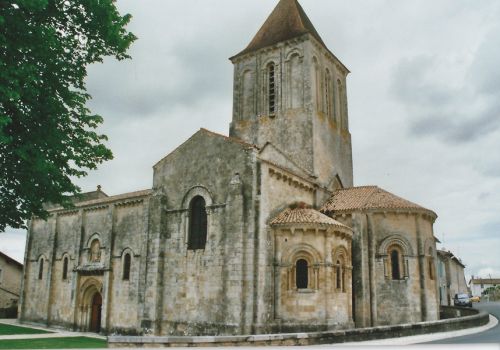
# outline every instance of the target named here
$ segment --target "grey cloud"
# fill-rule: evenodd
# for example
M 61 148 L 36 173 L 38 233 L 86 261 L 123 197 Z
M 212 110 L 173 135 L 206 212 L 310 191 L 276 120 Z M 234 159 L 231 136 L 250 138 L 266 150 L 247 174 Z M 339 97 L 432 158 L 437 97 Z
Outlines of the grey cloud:
M 497 66 L 500 61 L 500 46 L 490 37 L 494 36 L 498 38 L 500 32 L 499 27 L 492 30 L 478 50 L 474 62 L 468 67 L 464 75 L 464 84 L 458 88 L 444 81 L 439 81 L 433 74 L 438 65 L 437 58 L 432 56 L 420 56 L 401 60 L 393 73 L 390 90 L 393 96 L 408 110 L 409 122 L 409 134 L 417 137 L 426 136 L 434 136 L 451 143 L 465 143 L 474 141 L 500 129 L 500 71 Z

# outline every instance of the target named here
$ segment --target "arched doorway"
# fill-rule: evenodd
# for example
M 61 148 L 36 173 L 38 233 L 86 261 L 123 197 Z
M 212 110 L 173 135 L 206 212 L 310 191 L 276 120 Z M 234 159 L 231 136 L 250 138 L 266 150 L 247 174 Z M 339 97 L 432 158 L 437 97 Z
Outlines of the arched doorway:
M 76 311 L 77 319 L 77 326 L 80 331 L 101 333 L 103 327 L 106 323 L 102 320 L 103 298 L 102 289 L 103 291 L 102 280 L 92 277 L 81 281 L 81 287 L 79 288 L 80 292 L 78 298 L 78 302 Z
M 102 297 L 100 293 L 96 291 L 92 298 L 89 331 L 99 333 L 101 329 L 101 323 L 102 301 Z

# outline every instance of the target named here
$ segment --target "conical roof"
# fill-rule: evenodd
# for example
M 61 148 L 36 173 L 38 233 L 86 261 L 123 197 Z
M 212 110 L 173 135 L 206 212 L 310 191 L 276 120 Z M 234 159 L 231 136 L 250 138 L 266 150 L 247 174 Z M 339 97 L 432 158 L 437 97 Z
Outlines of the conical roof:
M 357 210 L 368 210 L 372 209 L 387 210 L 394 210 L 425 211 L 436 217 L 438 216 L 432 211 L 382 189 L 376 186 L 363 186 L 361 187 L 355 187 L 337 190 L 323 206 L 320 211 L 324 213 L 334 213 L 349 212 Z
M 308 33 L 315 37 L 326 49 L 326 46 L 323 41 L 297 0 L 280 0 L 278 4 L 248 46 L 244 50 L 233 57 L 233 58 L 244 54 L 253 51 L 285 41 Z
M 287 208 L 275 217 L 270 223 L 271 226 L 285 225 L 292 224 L 316 224 L 329 226 L 333 226 L 351 231 L 352 229 L 345 225 L 311 208 Z

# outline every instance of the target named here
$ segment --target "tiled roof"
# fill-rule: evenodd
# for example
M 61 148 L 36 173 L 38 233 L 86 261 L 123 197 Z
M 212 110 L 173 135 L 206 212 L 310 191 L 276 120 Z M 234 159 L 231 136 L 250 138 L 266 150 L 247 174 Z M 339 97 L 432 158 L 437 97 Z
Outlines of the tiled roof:
M 471 283 L 476 284 L 493 284 L 500 285 L 500 279 L 476 279 L 476 278 L 471 280 Z
M 435 213 L 419 205 L 397 196 L 376 186 L 363 186 L 343 189 L 336 191 L 329 200 L 325 203 L 321 209 L 321 212 L 344 212 L 367 209 L 385 209 L 389 210 L 393 209 L 414 210 L 423 210 L 437 216 Z
M 117 202 L 124 201 L 132 199 L 151 195 L 154 192 L 150 189 L 145 190 L 133 192 L 112 196 L 86 201 L 75 203 L 75 208 L 81 207 L 85 207 L 89 206 L 105 204 L 113 202 Z M 61 207 L 57 207 L 49 210 L 60 210 L 65 209 Z
M 288 208 L 282 212 L 270 222 L 271 226 L 277 225 L 296 224 L 319 224 L 324 225 L 335 226 L 351 230 L 349 227 L 323 214 L 316 210 L 312 209 L 308 209 L 298 208 L 294 209 Z
M 310 34 L 326 48 L 326 46 L 301 6 L 297 0 L 280 0 L 280 1 L 248 46 L 241 52 L 234 57 L 242 55 L 249 52 L 254 51 L 306 34 Z

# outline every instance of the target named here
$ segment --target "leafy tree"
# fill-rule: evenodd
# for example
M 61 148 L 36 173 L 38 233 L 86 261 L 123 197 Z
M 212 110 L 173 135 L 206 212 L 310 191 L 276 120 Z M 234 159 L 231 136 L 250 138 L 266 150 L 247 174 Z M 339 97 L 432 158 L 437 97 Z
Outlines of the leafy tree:
M 70 205 L 68 196 L 78 194 L 80 190 L 71 179 L 85 176 L 88 170 L 96 169 L 97 165 L 112 158 L 112 152 L 102 143 L 108 138 L 94 131 L 102 121 L 102 117 L 91 113 L 85 103 L 92 97 L 86 92 L 85 80 L 88 65 L 102 60 L 104 56 L 114 56 L 118 61 L 129 57 L 126 52 L 136 37 L 124 28 L 131 19 L 130 15 L 121 16 L 117 10 L 113 0 L 0 0 L 0 232 L 5 230 L 7 225 L 16 228 L 24 227 L 24 221 L 34 215 L 44 218 L 48 216 L 42 204 L 48 202 Z

